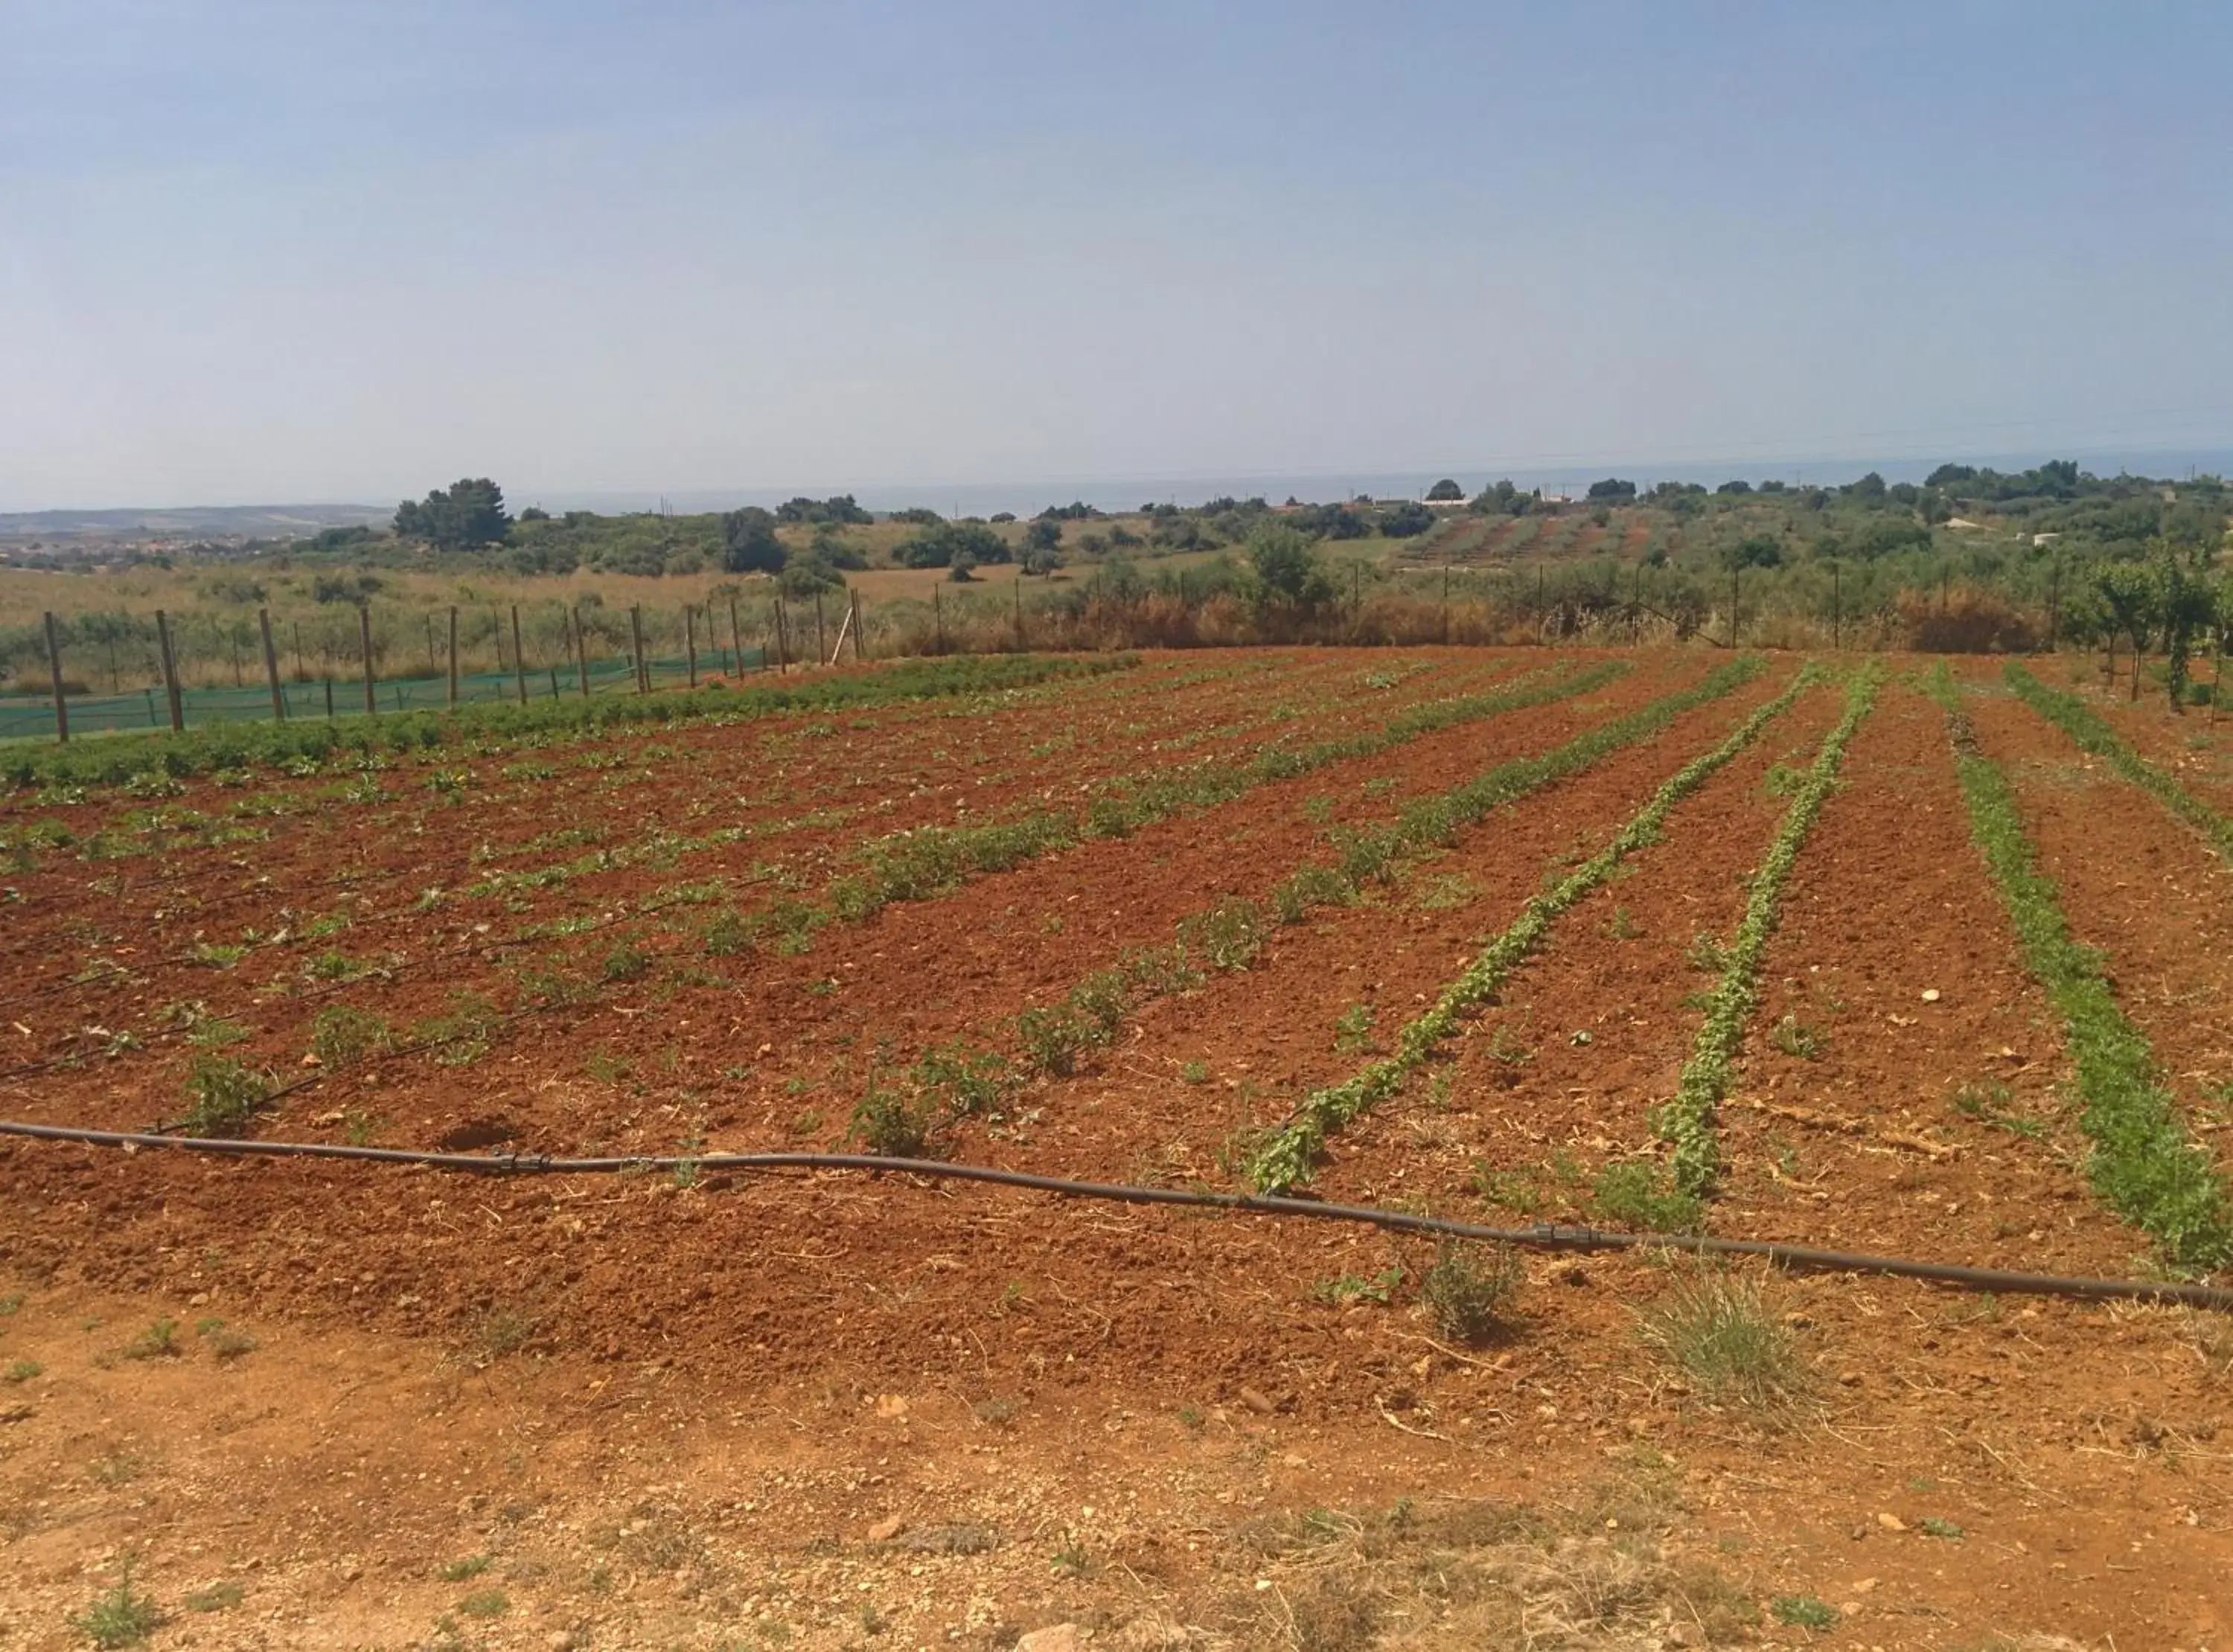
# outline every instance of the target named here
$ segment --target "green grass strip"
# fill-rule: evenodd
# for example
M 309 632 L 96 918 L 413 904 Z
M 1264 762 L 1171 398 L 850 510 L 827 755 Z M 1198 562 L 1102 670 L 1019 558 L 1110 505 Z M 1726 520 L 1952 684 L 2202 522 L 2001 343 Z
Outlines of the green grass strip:
M 2073 939 L 2054 881 L 2041 871 L 2006 776 L 1979 748 L 1950 675 L 1942 663 L 1929 687 L 1945 709 L 1961 785 L 1969 808 L 1973 834 L 2017 931 L 2028 968 L 2064 1022 L 2081 1109 L 2079 1125 L 2093 1144 L 2087 1171 L 2103 1202 L 2152 1236 L 2166 1261 L 2197 1273 L 2233 1263 L 2233 1217 L 2225 1185 L 2206 1151 L 2188 1137 L 2145 1037 L 2119 1009 L 2097 952 Z
M 928 827 L 896 833 L 862 847 L 860 868 L 833 881 L 828 890 L 828 914 L 845 922 L 863 922 L 893 902 L 932 900 L 952 892 L 976 876 L 999 872 L 1091 837 L 1121 838 L 1188 810 L 1207 810 L 1234 800 L 1262 785 L 1307 774 L 1342 761 L 1378 756 L 1428 733 L 1588 693 L 1620 678 L 1634 667 L 1616 659 L 1572 673 L 1533 673 L 1514 684 L 1414 707 L 1371 732 L 1301 747 L 1271 745 L 1244 766 L 1217 760 L 1188 765 L 1179 772 L 1116 784 L 1082 814 L 1043 810 L 1014 819 L 964 827 Z
M 1603 849 L 1547 892 L 1530 898 L 1519 918 L 1494 939 L 1444 991 L 1433 1006 L 1401 1030 L 1393 1052 L 1339 1084 L 1313 1092 L 1247 1166 L 1248 1180 L 1261 1192 L 1281 1192 L 1307 1181 L 1330 1136 L 1394 1093 L 1456 1028 L 1462 1015 L 1489 999 L 1517 966 L 1539 946 L 1558 917 L 1611 877 L 1625 858 L 1657 840 L 1667 815 L 1711 776 L 1753 743 L 1769 722 L 1787 710 L 1817 675 L 1810 666 L 1787 689 L 1756 710 L 1716 748 L 1691 760 L 1666 782 Z M 1554 766 L 1546 758 L 1527 760 L 1540 768 Z
M 2233 862 L 2233 822 L 2189 793 L 2171 776 L 2135 752 L 2106 720 L 2078 697 L 2050 687 L 2016 661 L 2005 667 L 2004 677 L 2019 698 L 2070 736 L 2081 749 L 2108 762 L 2126 780 L 2148 793 L 2175 815 L 2203 833 L 2223 856 Z
M 1718 1107 L 1734 1084 L 1746 1025 L 1756 1006 L 1759 966 L 1766 946 L 1774 930 L 1782 893 L 1802 846 L 1834 785 L 1846 745 L 1873 705 L 1880 680 L 1872 666 L 1857 673 L 1848 684 L 1845 711 L 1800 781 L 1762 864 L 1752 876 L 1747 906 L 1673 1098 L 1658 1109 L 1655 1122 L 1661 1135 L 1673 1143 L 1673 1176 L 1679 1194 L 1701 1200 L 1711 1193 L 1720 1166 L 1715 1122 Z

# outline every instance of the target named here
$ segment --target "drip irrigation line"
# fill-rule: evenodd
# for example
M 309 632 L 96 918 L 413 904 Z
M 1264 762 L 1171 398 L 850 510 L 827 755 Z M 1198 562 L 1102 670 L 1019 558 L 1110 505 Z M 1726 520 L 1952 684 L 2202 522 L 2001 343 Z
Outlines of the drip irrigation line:
M 1491 1226 L 1370 1206 L 1340 1205 L 1289 1196 L 1246 1194 L 1087 1181 L 954 1161 L 856 1154 L 791 1152 L 668 1156 L 564 1158 L 542 1155 L 449 1153 L 309 1142 L 186 1137 L 0 1121 L 0 1135 L 125 1149 L 164 1148 L 228 1156 L 338 1160 L 491 1175 L 758 1172 L 834 1169 L 967 1181 L 1120 1203 L 1221 1210 L 1241 1214 L 1339 1221 L 1432 1237 L 1488 1241 L 1553 1252 L 1683 1251 L 1702 1255 L 1751 1257 L 1791 1271 L 1872 1273 L 1989 1291 L 2176 1304 L 2233 1312 L 2233 1289 L 2176 1282 L 2059 1276 L 1702 1235 L 1618 1232 L 1548 1224 L 1520 1228 Z

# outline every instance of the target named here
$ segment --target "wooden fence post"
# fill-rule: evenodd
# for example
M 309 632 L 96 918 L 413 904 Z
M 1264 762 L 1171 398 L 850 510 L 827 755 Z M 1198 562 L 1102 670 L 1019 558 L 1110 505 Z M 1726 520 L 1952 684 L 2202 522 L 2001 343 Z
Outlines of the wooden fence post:
M 375 677 L 369 615 L 369 605 L 368 602 L 360 604 L 361 641 L 364 673 L 365 708 L 368 714 L 376 715 Z
M 686 628 L 686 644 L 688 686 L 694 691 L 698 686 L 697 657 L 695 634 L 695 609 L 693 604 L 686 603 L 685 610 Z
M 947 653 L 942 621 L 942 606 L 940 586 L 934 584 L 934 651 L 938 655 L 942 656 Z
M 175 660 L 166 613 L 159 608 L 156 612 L 160 658 L 164 678 L 171 726 L 173 732 L 183 732 L 185 725 L 183 715 L 183 702 L 176 669 Z
M 630 610 L 631 628 L 639 694 L 649 693 L 649 672 L 643 645 L 640 607 L 632 605 Z
M 778 667 L 779 674 L 788 674 L 788 643 L 785 606 L 778 595 L 774 602 L 774 615 L 778 643 Z
M 742 651 L 741 636 L 735 596 L 732 593 L 726 601 L 732 622 L 731 640 L 735 657 L 735 672 L 740 675 L 742 671 Z
M 1017 649 L 1020 652 L 1025 649 L 1025 630 L 1022 602 L 1022 576 L 1019 571 L 1014 582 L 1014 628 Z
M 453 706 L 458 703 L 459 685 L 458 631 L 458 608 L 452 604 L 448 609 L 448 654 L 447 693 L 448 703 Z
M 511 604 L 511 618 L 514 654 L 514 662 L 518 704 L 524 706 L 527 704 L 528 697 L 521 632 L 518 604 Z
M 586 648 L 586 634 L 577 607 L 572 612 L 573 634 L 581 693 L 585 699 L 590 695 L 590 682 Z
M 68 715 L 55 621 L 51 610 L 44 613 L 44 629 L 49 655 L 50 673 L 58 744 L 68 744 L 69 738 Z
M 823 595 L 818 586 L 814 593 L 817 643 L 815 657 L 817 663 L 825 663 L 829 654 L 825 634 Z
M 849 606 L 850 610 L 853 643 L 856 663 L 863 659 L 860 605 L 857 591 L 849 591 Z
M 286 721 L 287 710 L 283 693 L 269 615 L 268 608 L 259 608 L 259 622 L 264 659 L 275 720 Z

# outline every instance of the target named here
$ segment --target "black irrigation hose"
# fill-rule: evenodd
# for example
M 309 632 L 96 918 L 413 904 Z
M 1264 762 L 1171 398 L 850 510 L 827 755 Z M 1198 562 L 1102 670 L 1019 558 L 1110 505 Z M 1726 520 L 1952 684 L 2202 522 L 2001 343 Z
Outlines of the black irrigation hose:
M 1798 1271 L 1877 1273 L 1976 1290 L 2096 1299 L 2134 1299 L 2233 1311 L 2233 1289 L 2171 1282 L 2054 1276 L 1699 1235 L 1622 1233 L 1545 1224 L 1526 1228 L 1501 1228 L 1368 1206 L 1345 1206 L 1285 1196 L 1253 1195 L 1090 1182 L 944 1161 L 831 1153 L 728 1154 L 685 1157 L 556 1158 L 537 1155 L 445 1153 L 318 1143 L 183 1137 L 0 1121 L 0 1135 L 123 1148 L 171 1148 L 225 1155 L 355 1161 L 495 1175 L 752 1171 L 830 1169 L 899 1174 L 1025 1188 L 1070 1197 L 1359 1223 L 1396 1232 L 1502 1243 L 1553 1252 L 1666 1250 L 1763 1259 L 1776 1266 Z

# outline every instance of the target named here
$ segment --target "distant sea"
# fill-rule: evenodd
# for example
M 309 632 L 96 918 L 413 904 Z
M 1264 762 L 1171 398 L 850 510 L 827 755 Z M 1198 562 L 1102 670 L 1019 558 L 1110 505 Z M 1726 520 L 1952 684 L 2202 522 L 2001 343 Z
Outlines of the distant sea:
M 1502 478 L 1551 496 L 1582 497 L 1592 481 L 1617 476 L 1646 488 L 1666 479 L 1715 486 L 1730 479 L 1836 485 L 1875 470 L 1889 481 L 1920 481 L 1943 459 L 2017 472 L 2051 459 L 2074 459 L 2088 472 L 2182 478 L 2194 473 L 2233 474 L 2233 445 L 2209 448 L 2090 451 L 2080 449 L 1886 458 L 1611 463 L 1533 467 L 1494 464 L 1429 468 L 1082 478 L 1023 481 L 882 484 L 872 481 L 720 489 L 551 491 L 506 485 L 511 508 L 583 509 L 610 513 L 667 509 L 680 513 L 731 510 L 752 504 L 769 508 L 800 494 L 818 498 L 850 491 L 863 508 L 882 512 L 922 506 L 948 516 L 1033 515 L 1049 506 L 1078 502 L 1110 512 L 1134 511 L 1150 502 L 1188 506 L 1224 496 L 1322 503 L 1368 496 L 1378 499 L 1419 498 L 1440 478 L 1455 480 L 1468 497 Z M 331 524 L 386 520 L 393 505 L 365 504 L 105 508 L 0 514 L 0 539 L 126 531 L 144 526 L 170 533 L 290 533 Z
M 1132 511 L 1151 502 L 1188 506 L 1226 496 L 1322 503 L 1367 496 L 1379 499 L 1419 498 L 1441 478 L 1456 480 L 1469 496 L 1506 477 L 1521 489 L 1580 498 L 1592 481 L 1616 475 L 1645 488 L 1665 479 L 1714 486 L 1730 479 L 1836 485 L 1875 471 L 1890 481 L 1921 481 L 1944 459 L 2017 472 L 2053 459 L 2075 459 L 2083 469 L 2101 476 L 2122 472 L 2164 478 L 2233 472 L 2233 446 L 2211 449 L 2093 452 L 2072 451 L 1911 458 L 1833 458 L 1813 460 L 1639 463 L 1527 469 L 1454 465 L 1443 468 L 1083 478 L 1021 482 L 833 485 L 643 492 L 606 491 L 510 498 L 514 509 L 537 502 L 551 510 L 583 509 L 610 512 L 667 508 L 680 513 L 775 505 L 800 493 L 818 497 L 850 491 L 863 508 L 881 512 L 923 506 L 948 516 L 1032 515 L 1048 506 L 1080 502 L 1106 511 Z

